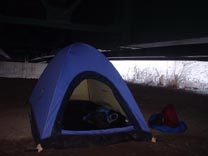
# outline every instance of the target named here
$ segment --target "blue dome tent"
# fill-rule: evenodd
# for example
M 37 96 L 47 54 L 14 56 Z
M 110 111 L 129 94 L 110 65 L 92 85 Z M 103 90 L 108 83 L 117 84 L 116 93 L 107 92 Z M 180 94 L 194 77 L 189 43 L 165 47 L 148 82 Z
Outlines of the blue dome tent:
M 40 77 L 35 87 L 29 100 L 31 107 L 31 127 L 33 136 L 36 143 L 42 145 L 42 147 L 73 147 L 88 146 L 93 144 L 100 145 L 108 144 L 128 140 L 133 138 L 137 140 L 151 140 L 152 136 L 148 126 L 139 108 L 128 87 L 114 67 L 105 56 L 96 49 L 86 44 L 80 43 L 76 43 L 62 49 L 50 62 Z M 78 113 L 77 108 L 70 112 L 67 107 L 71 105 L 69 101 L 90 101 L 110 110 L 117 112 L 126 118 L 126 125 L 115 127 L 87 129 L 79 129 L 73 128 L 73 125 L 76 121 L 76 116 L 67 116 L 73 113 Z M 65 128 L 64 126 L 65 122 L 69 122 L 70 128 Z M 86 110 L 87 106 L 88 102 L 81 111 Z M 70 120 L 66 120 L 65 118 L 70 118 Z

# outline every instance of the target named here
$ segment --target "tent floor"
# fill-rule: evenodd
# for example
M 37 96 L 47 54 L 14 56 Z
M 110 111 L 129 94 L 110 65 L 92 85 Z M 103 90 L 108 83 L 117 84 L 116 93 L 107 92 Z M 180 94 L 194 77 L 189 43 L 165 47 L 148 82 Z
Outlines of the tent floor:
M 63 119 L 62 123 L 63 129 L 68 130 L 90 130 L 107 129 L 109 128 L 124 127 L 128 125 L 125 122 L 125 117 L 120 114 L 116 112 L 113 112 L 119 115 L 117 121 L 111 123 L 111 124 L 107 122 L 107 118 L 105 113 L 101 112 L 98 111 L 98 109 L 102 107 L 99 105 L 90 101 L 73 100 L 68 102 L 65 110 L 63 115 Z M 113 111 L 111 110 L 107 109 L 110 111 Z
M 130 88 L 133 92 L 135 97 L 139 102 L 140 107 L 147 121 L 151 114 L 156 112 L 160 112 L 165 105 L 171 103 L 175 105 L 179 117 L 187 123 L 188 129 L 184 134 L 172 134 L 162 133 L 152 130 L 153 135 L 157 138 L 158 142 L 155 144 L 148 142 L 135 142 L 133 141 L 105 146 L 94 146 L 89 148 L 85 148 L 55 149 L 49 149 L 44 151 L 41 155 L 45 156 L 65 155 L 94 156 L 98 155 L 101 156 L 112 156 L 121 155 L 125 156 L 134 155 L 159 156 L 161 155 L 174 156 L 194 155 L 203 156 L 208 154 L 208 96 L 204 96 L 178 90 L 142 86 L 129 84 Z M 0 78 L 0 146 L 0 155 L 8 156 L 13 155 L 20 156 L 29 155 L 34 156 L 38 154 L 31 152 L 24 151 L 29 148 L 34 147 L 34 143 L 31 134 L 29 120 L 28 116 L 29 106 L 26 105 L 26 100 L 30 95 L 33 88 L 37 80 L 9 79 Z

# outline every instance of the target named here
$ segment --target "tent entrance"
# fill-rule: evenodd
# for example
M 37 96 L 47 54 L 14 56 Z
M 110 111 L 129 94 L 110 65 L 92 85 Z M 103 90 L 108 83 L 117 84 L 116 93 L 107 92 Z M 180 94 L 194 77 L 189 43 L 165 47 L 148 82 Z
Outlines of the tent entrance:
M 98 130 L 103 129 L 120 128 L 124 127 L 129 126 L 129 123 L 126 115 L 122 109 L 119 103 L 115 97 L 111 88 L 104 83 L 94 79 L 86 79 L 79 83 L 74 90 L 71 95 L 68 99 L 64 112 L 62 122 L 62 130 L 73 130 L 77 131 L 82 130 Z

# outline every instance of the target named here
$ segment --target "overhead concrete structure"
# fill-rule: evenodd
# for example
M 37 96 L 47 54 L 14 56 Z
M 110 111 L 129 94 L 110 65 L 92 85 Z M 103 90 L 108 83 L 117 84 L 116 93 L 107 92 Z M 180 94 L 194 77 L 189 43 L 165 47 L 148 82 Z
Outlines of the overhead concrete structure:
M 102 1 L 80 0 L 33 0 L 29 1 L 25 0 L 9 0 L 0 2 L 0 40 L 1 44 L 0 48 L 4 50 L 11 58 L 17 61 L 30 60 L 34 62 L 38 62 L 37 58 L 42 57 L 49 61 L 48 56 L 52 56 L 56 54 L 57 50 L 69 44 L 76 42 L 82 42 L 90 44 L 99 49 L 110 59 L 157 59 L 172 60 L 176 59 L 189 60 L 207 60 L 208 42 L 207 44 L 208 30 L 208 12 L 206 2 L 201 0 L 190 2 L 182 1 L 161 1 L 159 0 L 150 2 L 145 0 L 108 0 Z

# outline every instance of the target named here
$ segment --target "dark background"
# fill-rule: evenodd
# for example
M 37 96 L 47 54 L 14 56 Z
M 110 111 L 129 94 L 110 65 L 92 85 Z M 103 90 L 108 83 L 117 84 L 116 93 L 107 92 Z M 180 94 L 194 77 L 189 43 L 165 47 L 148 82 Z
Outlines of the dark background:
M 90 44 L 96 48 L 109 51 L 101 51 L 110 59 L 162 59 L 171 60 L 175 59 L 192 60 L 207 60 L 208 32 L 208 6 L 205 1 L 165 1 L 159 0 L 155 1 L 147 0 L 107 0 L 103 1 L 91 0 L 8 0 L 0 2 L 0 48 L 6 53 L 15 61 L 29 61 L 38 62 L 43 60 L 34 61 L 35 58 L 46 56 L 50 56 L 56 54 L 59 49 L 75 42 L 84 42 Z M 165 46 L 165 41 L 179 41 L 176 43 Z M 151 44 L 161 42 L 156 48 Z M 144 47 L 142 43 L 151 43 Z M 188 39 L 194 39 L 194 44 Z M 136 48 L 132 48 L 132 45 L 137 45 Z M 0 56 L 4 60 L 4 56 Z M 191 58 L 186 56 L 193 56 Z

